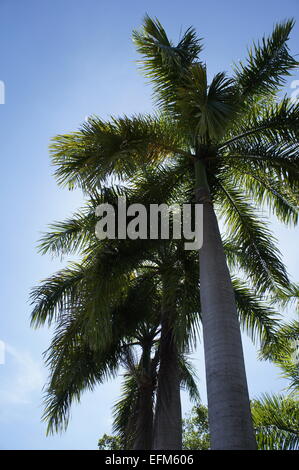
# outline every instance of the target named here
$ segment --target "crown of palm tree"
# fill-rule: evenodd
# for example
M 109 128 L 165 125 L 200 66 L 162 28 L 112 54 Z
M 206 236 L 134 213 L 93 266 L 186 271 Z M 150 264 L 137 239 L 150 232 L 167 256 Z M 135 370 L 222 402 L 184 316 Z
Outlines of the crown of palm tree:
M 164 203 L 167 199 L 167 191 L 173 189 L 179 182 L 185 184 L 185 196 L 192 193 L 194 186 L 194 160 L 204 161 L 212 200 L 215 204 L 216 213 L 222 217 L 233 242 L 244 256 L 240 263 L 241 267 L 251 265 L 251 271 L 257 273 L 251 280 L 261 293 L 274 286 L 285 289 L 289 288 L 289 279 L 265 220 L 256 206 L 270 210 L 281 221 L 288 224 L 296 224 L 298 220 L 299 104 L 285 97 L 279 101 L 277 91 L 291 72 L 299 64 L 289 54 L 287 42 L 293 24 L 292 20 L 277 25 L 269 38 L 265 38 L 251 49 L 246 63 L 235 66 L 234 74 L 230 79 L 221 73 L 216 75 L 208 86 L 206 67 L 197 57 L 201 50 L 201 42 L 196 37 L 193 29 L 188 29 L 176 47 L 171 43 L 159 22 L 146 16 L 143 29 L 133 35 L 137 49 L 143 56 L 142 67 L 154 86 L 154 95 L 158 103 L 158 114 L 151 116 L 139 116 L 115 118 L 107 122 L 95 117 L 84 124 L 80 131 L 73 134 L 55 137 L 52 147 L 53 163 L 56 167 L 56 176 L 60 184 L 67 184 L 73 187 L 78 186 L 89 192 L 106 184 L 109 178 L 116 178 L 129 185 L 145 169 L 149 171 L 152 164 L 164 169 L 160 176 L 159 188 L 164 188 Z M 147 196 L 153 196 L 153 191 L 148 188 Z M 140 193 L 140 202 L 144 199 Z

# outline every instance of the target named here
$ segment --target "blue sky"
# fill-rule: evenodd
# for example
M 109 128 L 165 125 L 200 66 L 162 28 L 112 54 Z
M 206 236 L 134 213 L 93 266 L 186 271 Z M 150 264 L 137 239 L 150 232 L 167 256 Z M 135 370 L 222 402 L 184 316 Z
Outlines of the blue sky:
M 33 331 L 29 326 L 30 310 L 28 298 L 31 287 L 60 267 L 60 263 L 36 252 L 36 242 L 49 223 L 66 218 L 82 203 L 80 194 L 58 188 L 52 175 L 48 150 L 49 140 L 56 134 L 76 130 L 88 114 L 97 114 L 102 117 L 151 111 L 152 107 L 150 89 L 137 69 L 136 62 L 137 57 L 131 39 L 131 30 L 140 26 L 145 13 L 158 17 L 172 38 L 178 38 L 181 30 L 193 25 L 205 40 L 204 58 L 207 62 L 210 73 L 230 69 L 232 62 L 243 58 L 251 41 L 271 31 L 274 23 L 285 18 L 298 17 L 298 0 L 253 0 L 249 2 L 215 0 L 211 2 L 164 0 L 139 1 L 65 0 L 0 0 L 0 78 L 5 84 L 5 104 L 0 105 L 1 205 L 1 306 L 0 339 L 6 343 L 6 363 L 0 366 L 0 449 L 95 449 L 98 437 L 105 432 L 110 432 L 112 406 L 119 391 L 119 381 L 111 382 L 84 396 L 81 404 L 73 407 L 72 419 L 66 433 L 52 437 L 45 437 L 45 426 L 40 420 L 42 409 L 42 388 L 47 376 L 42 360 L 42 353 L 48 346 L 51 334 L 47 329 Z M 256 396 L 261 392 L 281 390 L 285 384 L 274 367 L 256 361 L 254 349 L 245 337 L 244 341 L 249 385 L 251 396 Z M 289 271 L 298 282 L 298 230 L 285 229 L 274 222 L 273 227 Z M 205 400 L 203 359 L 200 347 L 194 359 L 199 371 L 201 393 Z M 292 52 L 298 54 L 299 22 L 293 32 L 290 45 Z M 287 84 L 286 91 L 291 93 L 291 80 L 299 79 L 298 72 Z M 190 406 L 184 396 L 184 410 Z

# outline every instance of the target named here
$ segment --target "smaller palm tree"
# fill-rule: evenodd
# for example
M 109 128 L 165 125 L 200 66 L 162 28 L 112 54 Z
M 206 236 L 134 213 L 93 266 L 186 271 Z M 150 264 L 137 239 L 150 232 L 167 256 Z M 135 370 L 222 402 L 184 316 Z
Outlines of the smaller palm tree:
M 142 352 L 139 361 L 136 354 L 135 361 L 131 355 L 126 358 L 125 365 L 126 370 L 122 386 L 122 396 L 114 406 L 113 413 L 114 418 L 113 425 L 114 436 L 120 444 L 122 450 L 129 449 L 154 449 L 156 441 L 154 424 L 155 420 L 153 415 L 154 405 L 157 401 L 158 385 L 157 377 L 159 373 L 159 343 L 154 348 L 155 353 L 150 361 L 150 377 L 148 372 L 144 373 L 143 364 L 144 357 Z M 188 362 L 186 355 L 179 357 L 180 383 L 180 388 L 186 389 L 189 393 L 190 399 L 196 403 L 200 400 L 195 378 L 196 376 L 193 366 Z M 173 443 L 175 436 L 173 424 L 169 431 L 172 436 L 171 443 Z M 159 437 L 157 442 L 161 442 Z
M 54 225 L 51 232 L 45 235 L 40 246 L 44 253 L 49 251 L 55 254 L 67 254 L 77 251 L 84 256 L 83 260 L 58 273 L 33 291 L 35 306 L 32 318 L 35 325 L 55 321 L 58 327 L 47 357 L 52 376 L 48 396 L 48 408 L 45 416 L 49 424 L 49 429 L 55 429 L 67 422 L 68 411 L 74 398 L 78 398 L 86 387 L 92 388 L 110 375 L 115 375 L 122 360 L 126 344 L 134 342 L 138 333 L 139 348 L 146 349 L 139 330 L 144 321 L 154 318 L 161 325 L 159 357 L 158 382 L 154 428 L 154 448 L 181 448 L 180 372 L 179 363 L 180 354 L 193 347 L 200 317 L 199 290 L 197 275 L 199 267 L 196 253 L 183 250 L 183 241 L 168 242 L 164 240 L 152 242 L 144 241 L 97 241 L 94 234 L 95 222 L 95 207 L 104 200 L 116 205 L 117 197 L 125 192 L 130 203 L 144 199 L 145 206 L 151 202 L 158 203 L 166 197 L 179 201 L 180 185 L 172 183 L 158 191 L 162 175 L 169 183 L 177 168 L 169 169 L 149 170 L 139 175 L 134 188 L 105 188 L 102 193 L 95 193 L 87 205 L 71 219 Z M 235 278 L 233 284 L 241 323 L 254 339 L 259 338 L 266 343 L 274 337 L 278 325 L 273 311 L 244 284 Z M 242 255 L 237 247 L 227 239 L 224 245 L 231 268 Z M 148 345 L 147 352 L 148 365 L 140 370 L 147 371 L 148 381 L 147 395 L 148 415 L 151 411 L 151 362 Z M 149 440 L 138 433 L 140 440 L 136 445 L 144 447 Z M 72 357 L 80 363 L 80 367 L 69 367 Z M 162 298 L 157 300 L 157 291 Z

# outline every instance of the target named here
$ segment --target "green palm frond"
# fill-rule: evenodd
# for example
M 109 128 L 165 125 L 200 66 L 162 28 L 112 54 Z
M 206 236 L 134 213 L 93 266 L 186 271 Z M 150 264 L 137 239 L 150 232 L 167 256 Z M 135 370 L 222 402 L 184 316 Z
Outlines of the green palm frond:
M 47 432 L 52 433 L 65 430 L 68 424 L 71 405 L 75 402 L 79 402 L 83 392 L 87 390 L 93 390 L 98 383 L 102 383 L 108 378 L 115 377 L 120 362 L 121 344 L 114 343 L 98 352 L 90 348 L 82 336 L 82 319 L 74 317 L 70 320 L 69 315 L 57 328 L 50 347 L 46 353 L 46 363 L 50 369 L 50 380 L 45 392 L 45 408 L 43 420 L 47 422 Z
M 80 253 L 90 242 L 90 237 L 94 236 L 96 221 L 95 210 L 90 208 L 88 211 L 86 207 L 81 211 L 76 213 L 73 217 L 61 222 L 52 223 L 49 227 L 49 232 L 45 233 L 39 241 L 39 251 L 43 254 L 50 253 L 55 256 L 61 256 L 68 254 L 79 252 Z
M 191 401 L 196 403 L 200 403 L 200 396 L 197 384 L 198 380 L 195 367 L 191 363 L 185 355 L 179 357 L 179 365 L 181 372 L 181 388 L 187 391 L 189 395 Z
M 293 284 L 290 284 L 289 288 L 285 290 L 284 295 L 280 296 L 280 303 L 282 307 L 283 308 L 284 308 L 288 305 L 292 305 L 295 309 L 298 314 L 299 312 L 299 285 L 295 283 L 291 283 Z
M 280 315 L 267 305 L 264 299 L 257 295 L 253 290 L 249 289 L 246 283 L 238 279 L 233 279 L 232 281 L 234 290 L 237 308 L 241 326 L 241 327 L 249 333 L 254 343 L 258 340 L 264 344 L 268 344 L 270 342 L 275 340 L 279 326 Z
M 200 63 L 192 64 L 192 66 L 184 82 L 178 90 L 176 102 L 177 108 L 180 114 L 180 121 L 187 134 L 193 128 L 193 133 L 198 137 L 199 143 L 210 143 L 210 141 L 218 141 L 225 134 L 227 127 L 231 120 L 236 110 L 238 102 L 235 84 L 233 80 L 229 78 L 223 73 L 216 73 L 209 86 L 207 82 L 207 73 L 206 66 Z
M 137 50 L 143 57 L 141 61 L 141 67 L 144 72 L 146 77 L 152 82 L 154 89 L 154 95 L 159 105 L 169 110 L 175 101 L 178 88 L 184 80 L 189 67 L 197 58 L 202 49 L 201 40 L 197 38 L 194 28 L 188 28 L 176 46 L 169 40 L 163 27 L 157 19 L 152 19 L 147 15 L 144 19 L 142 30 L 133 32 L 133 40 L 136 46 Z
M 266 450 L 294 450 L 299 449 L 299 403 L 292 396 L 274 395 L 264 394 L 258 401 L 254 401 L 252 405 L 252 415 L 259 449 Z
M 132 449 L 135 436 L 135 427 L 137 415 L 137 406 L 139 393 L 139 387 L 135 376 L 130 374 L 126 374 L 122 386 L 121 398 L 116 402 L 113 408 L 113 431 L 120 438 L 123 449 Z
M 230 234 L 231 240 L 240 247 L 240 251 L 236 253 L 239 265 L 245 272 L 249 269 L 251 282 L 254 284 L 254 289 L 258 292 L 263 293 L 268 290 L 275 292 L 282 288 L 288 288 L 289 282 L 286 270 L 280 258 L 280 254 L 274 243 L 274 240 L 265 222 L 257 218 L 256 213 L 242 192 L 238 191 L 227 178 L 223 178 L 221 182 L 217 182 L 222 195 L 217 206 L 219 214 L 223 217 Z
M 80 308 L 81 314 L 86 316 L 85 326 L 86 332 L 90 327 L 90 337 L 96 343 L 106 330 L 106 339 L 111 333 L 110 315 L 111 309 L 121 305 L 126 293 L 134 278 L 133 273 L 138 267 L 148 252 L 143 252 L 142 245 L 135 244 L 130 241 L 121 245 L 100 245 L 99 251 L 94 251 L 92 257 L 80 263 L 74 263 L 43 282 L 43 284 L 33 289 L 31 296 L 32 303 L 35 304 L 32 314 L 32 324 L 36 326 L 43 325 L 47 320 L 50 325 L 53 320 L 59 320 L 60 314 Z M 101 319 L 101 329 L 98 328 L 99 319 Z
M 297 194 L 292 190 L 284 180 L 278 179 L 275 173 L 271 175 L 270 169 L 266 171 L 258 165 L 252 165 L 250 170 L 239 164 L 231 165 L 229 171 L 231 180 L 236 188 L 242 187 L 246 196 L 258 206 L 262 208 L 266 208 L 274 214 L 278 220 L 288 225 L 292 224 L 296 225 L 298 221 L 299 201 L 299 193 Z
M 288 390 L 298 396 L 299 390 L 299 344 L 298 340 L 299 336 L 299 324 L 298 320 L 292 320 L 291 322 L 281 325 L 277 332 L 276 337 L 269 342 L 263 345 L 260 352 L 260 358 L 264 360 L 270 360 L 279 367 L 282 372 L 281 376 L 288 380 Z
M 265 359 L 269 359 L 273 361 L 278 365 L 282 365 L 286 363 L 290 362 L 290 358 L 294 351 L 294 342 L 298 339 L 299 331 L 298 325 L 298 321 L 294 320 L 289 323 L 281 324 L 279 329 L 277 331 L 276 337 L 271 341 L 263 346 L 260 354 L 261 358 Z
M 299 366 L 298 359 L 295 360 L 293 356 L 287 356 L 289 357 L 283 359 L 281 362 L 281 360 L 276 364 L 282 369 L 283 373 L 282 376 L 288 380 L 288 388 L 298 398 L 299 392 Z M 298 353 L 297 351 L 297 355 L 298 357 Z
M 244 143 L 235 146 L 235 150 L 228 154 L 222 161 L 228 170 L 227 178 L 237 171 L 246 177 L 252 171 L 253 175 L 260 175 L 266 190 L 270 179 L 274 180 L 276 185 L 280 185 L 280 190 L 283 194 L 283 186 L 291 199 L 297 207 L 299 190 L 298 184 L 299 154 L 299 148 L 298 144 L 284 144 L 274 145 L 259 143 L 245 145 Z
M 82 305 L 77 309 L 72 309 L 61 313 L 56 323 L 56 327 L 53 339 L 49 348 L 45 353 L 46 363 L 50 370 L 50 380 L 46 390 L 44 419 L 48 424 L 48 432 L 56 432 L 67 428 L 72 402 L 79 401 L 83 392 L 87 390 L 93 390 L 96 385 L 102 383 L 109 378 L 114 377 L 119 367 L 125 363 L 130 365 L 130 373 L 136 381 L 139 376 L 136 358 L 130 344 L 133 339 L 150 318 L 154 319 L 155 297 L 152 293 L 155 286 L 150 278 L 143 275 L 139 278 L 133 279 L 129 290 L 122 302 L 111 306 L 110 316 L 111 332 L 109 339 L 105 333 L 105 319 L 98 317 L 94 328 L 86 321 L 86 306 Z M 101 342 L 97 341 L 96 348 L 94 338 L 95 330 L 99 330 L 103 336 Z M 155 328 L 149 327 L 150 335 L 155 336 Z M 145 305 L 143 300 L 148 297 L 148 301 Z
M 292 144 L 298 142 L 299 105 L 286 96 L 281 100 L 272 100 L 263 104 L 257 103 L 250 108 L 250 112 L 245 113 L 233 122 L 233 124 L 220 147 L 230 147 L 235 143 L 255 143 L 266 142 L 273 145 L 278 144 L 282 142 Z
M 246 63 L 239 63 L 235 68 L 236 79 L 243 95 L 244 99 L 249 99 L 257 94 L 264 94 L 271 93 L 281 86 L 285 83 L 285 77 L 289 76 L 291 71 L 298 66 L 298 62 L 290 55 L 287 43 L 295 21 L 291 19 L 276 25 L 272 33 L 268 38 L 264 37 L 260 43 L 253 44 L 253 46 L 249 51 L 249 56 Z
M 70 310 L 80 306 L 83 293 L 85 289 L 84 280 L 86 267 L 82 264 L 74 263 L 70 266 L 60 271 L 44 281 L 41 285 L 34 288 L 31 293 L 31 302 L 35 305 L 31 317 L 31 322 L 33 326 L 38 327 L 42 325 L 47 321 L 50 326 L 53 319 L 57 320 L 62 312 Z
M 83 125 L 80 131 L 67 135 L 59 135 L 54 138 L 51 146 L 52 162 L 56 168 L 55 175 L 59 185 L 67 185 L 71 188 L 79 186 L 85 190 L 95 189 L 105 183 L 112 177 L 120 179 L 129 178 L 142 167 L 163 160 L 170 155 L 184 153 L 184 141 L 179 127 L 166 117 L 161 115 L 151 116 L 143 116 L 139 115 L 131 117 L 113 118 L 109 121 L 104 121 L 97 117 L 91 118 Z

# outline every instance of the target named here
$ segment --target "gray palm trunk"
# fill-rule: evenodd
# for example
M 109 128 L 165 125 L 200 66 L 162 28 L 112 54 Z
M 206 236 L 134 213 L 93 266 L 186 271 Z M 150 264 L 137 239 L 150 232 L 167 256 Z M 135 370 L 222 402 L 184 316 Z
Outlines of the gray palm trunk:
M 140 394 L 138 402 L 137 413 L 137 420 L 136 424 L 134 444 L 133 449 L 136 450 L 148 450 L 152 449 L 153 423 L 153 388 L 150 380 L 148 377 L 148 382 L 146 381 L 141 385 L 139 390 Z
M 154 424 L 154 450 L 178 450 L 182 448 L 182 422 L 181 409 L 180 386 L 180 369 L 177 349 L 173 335 L 173 330 L 171 326 L 170 312 L 165 308 L 162 314 L 160 348 L 160 365 L 158 377 L 158 384 Z
M 203 204 L 203 245 L 200 251 L 200 290 L 206 373 L 209 421 L 211 436 L 211 448 L 232 450 L 245 449 L 252 450 L 256 449 L 256 443 L 252 423 L 240 330 L 232 284 L 224 252 L 217 220 L 211 200 L 206 178 L 204 165 L 197 161 L 197 183 L 196 198 L 197 202 Z
M 137 409 L 137 417 L 134 437 L 135 435 L 133 449 L 136 450 L 151 450 L 153 443 L 153 399 L 156 376 L 156 370 L 158 358 L 157 353 L 152 360 L 151 357 L 152 339 L 151 337 L 145 338 L 142 344 L 142 355 L 141 362 L 142 372 L 139 378 L 139 385 Z

